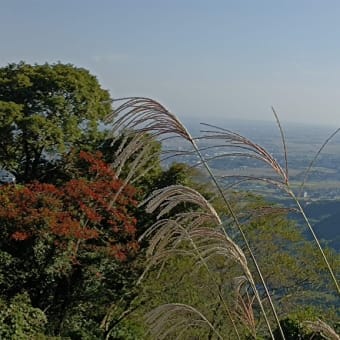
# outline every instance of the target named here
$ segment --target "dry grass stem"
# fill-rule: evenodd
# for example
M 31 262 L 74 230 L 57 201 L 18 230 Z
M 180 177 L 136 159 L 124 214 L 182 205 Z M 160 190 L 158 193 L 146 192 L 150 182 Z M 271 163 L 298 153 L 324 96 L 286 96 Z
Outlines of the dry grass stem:
M 199 227 L 188 231 L 188 237 L 194 242 L 202 257 L 206 262 L 213 257 L 217 256 L 221 256 L 227 259 L 231 259 L 236 262 L 240 264 L 246 276 L 251 280 L 251 275 L 249 271 L 247 261 L 245 256 L 243 252 L 239 246 L 232 240 L 226 235 L 219 230 L 215 230 L 210 228 Z
M 226 129 L 220 128 L 213 125 L 207 124 L 202 125 L 213 128 L 215 130 L 202 131 L 206 134 L 202 138 L 206 140 L 217 140 L 215 141 L 223 140 L 225 143 L 225 147 L 244 150 L 240 152 L 233 153 L 238 157 L 244 157 L 256 159 L 261 161 L 269 165 L 279 176 L 282 180 L 283 183 L 288 183 L 288 175 L 286 172 L 272 155 L 264 148 L 252 141 L 241 135 Z M 234 154 L 229 152 L 229 157 Z
M 250 332 L 256 339 L 256 322 L 254 313 L 253 309 L 253 305 L 255 300 L 255 295 L 251 296 L 246 286 L 250 284 L 246 276 L 242 276 L 234 279 L 235 291 L 236 300 L 235 303 L 235 312 L 237 317 L 242 323 Z
M 143 205 L 146 204 L 146 210 L 149 214 L 153 212 L 160 207 L 161 210 L 156 218 L 160 218 L 165 215 L 169 213 L 173 209 L 180 204 L 185 203 L 189 203 L 194 204 L 201 208 L 204 211 L 210 214 L 215 221 L 215 223 L 219 225 L 222 223 L 218 215 L 215 210 L 212 206 L 200 193 L 193 189 L 185 186 L 179 185 L 173 185 L 155 191 L 149 198 L 142 203 Z
M 117 177 L 119 177 L 127 162 L 137 158 L 141 154 L 145 155 L 146 151 L 150 151 L 150 145 L 153 140 L 150 136 L 138 134 L 133 134 L 125 134 L 122 140 L 120 141 L 118 139 L 113 141 L 112 145 L 116 142 L 120 142 L 119 145 L 114 155 L 114 161 L 111 166 L 114 168 Z M 150 153 L 149 157 L 154 157 L 153 153 L 149 152 Z M 132 169 L 132 166 L 128 167 Z

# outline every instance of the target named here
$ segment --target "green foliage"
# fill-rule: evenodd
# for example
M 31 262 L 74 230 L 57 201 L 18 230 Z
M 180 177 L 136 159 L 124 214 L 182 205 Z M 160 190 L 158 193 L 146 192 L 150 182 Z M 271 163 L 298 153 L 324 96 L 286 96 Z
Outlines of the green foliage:
M 221 258 L 215 258 L 210 262 L 212 269 L 210 273 L 200 264 L 199 259 L 191 255 L 185 256 L 179 256 L 168 259 L 165 264 L 153 268 L 145 278 L 141 286 L 141 291 L 139 295 L 139 299 L 141 306 L 137 312 L 133 315 L 135 322 L 138 322 L 147 329 L 149 325 L 145 323 L 144 319 L 148 312 L 161 305 L 173 302 L 187 304 L 196 308 L 205 315 L 221 334 L 226 335 L 225 339 L 235 339 L 235 335 L 232 324 L 227 316 L 227 312 L 219 297 L 219 290 L 224 296 L 226 301 L 230 308 L 235 305 L 235 297 L 233 293 L 233 278 L 243 274 L 231 262 L 225 261 Z M 187 319 L 188 325 L 187 330 L 181 335 L 174 330 L 170 335 L 175 339 L 177 335 L 181 339 L 196 337 L 200 339 L 208 339 L 211 334 L 210 329 L 203 327 L 190 327 L 190 321 Z M 246 335 L 246 331 L 243 326 L 239 326 L 241 334 Z M 228 266 L 228 273 L 223 269 Z M 142 339 L 148 339 L 147 335 Z
M 0 338 L 5 340 L 16 339 L 14 340 L 42 339 L 53 339 L 44 335 L 47 318 L 41 309 L 32 307 L 28 293 L 22 293 L 13 297 L 8 304 L 4 300 L 0 300 Z
M 132 114 L 141 114 L 131 120 L 134 129 L 141 123 L 143 133 L 150 127 L 150 134 L 134 133 L 129 129 L 104 141 L 105 133 L 99 132 L 99 125 L 112 108 L 109 95 L 86 70 L 69 65 L 57 64 L 31 65 L 20 63 L 0 68 L 0 166 L 14 172 L 23 185 L 0 187 L 0 339 L 59 339 L 149 339 L 148 323 L 144 318 L 151 309 L 163 304 L 191 305 L 209 321 L 193 320 L 187 309 L 180 328 L 176 328 L 173 322 L 180 319 L 180 311 L 165 323 L 172 333 L 168 337 L 213 339 L 220 334 L 226 339 L 266 339 L 271 326 L 275 321 L 270 312 L 269 300 L 274 301 L 286 339 L 324 339 L 320 334 L 311 334 L 303 325 L 303 321 L 323 318 L 333 325 L 340 314 L 328 304 L 338 306 L 338 300 L 328 291 L 331 284 L 324 262 L 282 209 L 248 193 L 228 192 L 228 202 L 218 195 L 219 187 L 214 189 L 203 175 L 186 164 L 174 163 L 164 170 L 160 167 L 161 144 L 151 137 L 160 133 L 177 133 L 192 143 L 198 154 L 197 146 L 176 118 L 155 102 L 144 99 L 132 99 Z M 181 227 L 160 235 L 158 242 L 164 251 L 153 258 L 146 249 L 150 240 L 144 238 L 141 244 L 136 239 L 155 222 L 157 214 L 162 208 L 165 212 L 162 218 L 172 218 Z M 143 200 L 155 190 L 179 184 L 197 189 L 202 195 L 191 200 L 181 192 L 173 201 L 165 199 L 148 215 L 136 200 Z M 241 149 L 253 151 L 274 168 L 288 186 L 288 175 L 266 151 L 245 138 L 226 130 L 227 141 L 242 145 Z M 333 268 L 340 268 L 339 255 L 326 248 L 325 252 Z M 185 238 L 193 231 L 202 231 L 201 238 Z M 205 207 L 216 207 L 206 211 L 196 202 L 207 199 Z M 251 249 L 257 261 L 247 263 Z M 167 237 L 173 241 L 174 249 L 167 248 Z M 98 153 L 81 152 L 79 158 L 79 149 L 87 151 L 98 149 Z M 273 333 L 276 339 L 282 338 L 277 328 Z M 205 221 L 204 228 L 197 228 L 198 221 Z M 43 179 L 49 183 L 30 182 L 34 179 Z M 255 264 L 260 267 L 264 280 L 260 277 Z M 270 291 L 264 295 L 264 281 Z M 212 236 L 211 231 L 218 231 L 216 239 Z M 263 318 L 268 312 L 269 322 Z
M 245 217 L 243 227 L 261 268 L 282 321 L 282 326 L 289 339 L 295 339 L 296 334 L 306 340 L 311 334 L 302 328 L 302 321 L 322 318 L 333 324 L 339 316 L 336 310 L 332 310 L 329 305 L 337 305 L 337 300 L 328 290 L 329 279 L 325 271 L 325 266 L 309 241 L 305 239 L 295 224 L 288 220 L 285 211 L 266 202 L 262 199 L 254 196 L 235 193 L 233 199 L 235 211 L 240 210 Z M 176 256 L 154 268 L 145 279 L 143 285 L 143 293 L 140 297 L 144 302 L 140 312 L 142 314 L 160 305 L 173 302 L 179 302 L 193 306 L 203 313 L 225 339 L 235 339 L 236 335 L 233 331 L 233 326 L 228 318 L 228 314 L 218 294 L 219 289 L 230 310 L 241 338 L 254 339 L 264 339 L 267 334 L 257 302 L 249 303 L 253 299 L 249 284 L 244 286 L 238 293 L 235 289 L 236 282 L 243 274 L 238 267 L 222 255 L 215 255 L 208 260 L 209 274 L 198 258 L 195 258 L 195 252 L 188 253 L 190 246 L 182 248 L 177 245 Z M 202 338 L 207 338 L 209 334 L 209 329 L 197 329 L 193 327 L 188 327 L 186 337 L 197 335 Z M 232 233 L 233 229 L 228 223 L 228 216 L 226 216 L 225 224 L 228 231 Z M 251 324 L 251 315 L 255 316 L 256 326 L 255 331 Z M 275 330 L 276 337 L 280 339 L 279 330 Z M 260 286 L 260 280 L 255 276 L 256 284 Z M 234 238 L 243 244 L 236 233 Z M 334 253 L 329 258 L 340 258 Z M 135 315 L 137 320 L 142 316 Z M 173 329 L 173 337 L 177 334 Z M 180 249 L 187 252 L 181 253 Z M 268 308 L 266 300 L 264 304 Z M 294 319 L 299 321 L 290 322 Z
M 50 184 L 34 183 L 16 186 L 8 185 L 0 186 L 0 223 L 2 227 L 0 231 L 0 293 L 5 298 L 10 298 L 25 290 L 31 299 L 33 306 L 46 311 L 47 323 L 47 334 L 60 335 L 77 339 L 103 339 L 106 331 L 99 326 L 113 304 L 119 304 L 124 311 L 137 292 L 132 288 L 139 272 L 133 265 L 133 260 L 138 250 L 138 244 L 134 238 L 136 218 L 130 212 L 135 205 L 134 188 L 119 181 L 110 167 L 100 159 L 100 154 L 81 153 L 83 167 L 76 173 L 82 177 L 68 181 L 59 187 Z M 115 313 L 110 313 L 109 327 L 119 316 Z
M 108 332 L 107 339 L 110 340 L 140 340 L 144 339 L 145 333 L 145 328 L 139 324 L 133 321 L 130 321 L 128 318 L 123 320 L 123 321 L 119 323 Z
M 308 339 L 322 340 L 326 339 L 326 338 L 319 334 L 313 334 L 313 333 L 306 330 L 301 323 L 297 319 L 293 318 L 286 318 L 280 321 L 281 325 L 281 326 L 284 332 L 285 338 L 287 340 L 310 340 Z M 280 340 L 282 338 L 277 330 L 274 331 L 275 338 Z
M 101 88 L 96 78 L 84 69 L 75 67 L 69 64 L 65 65 L 60 63 L 56 64 L 30 65 L 23 62 L 0 68 L 0 165 L 15 173 L 20 181 L 29 181 L 33 179 L 39 179 L 41 167 L 72 147 L 91 144 L 102 136 L 98 129 L 100 121 L 111 112 L 111 103 L 109 93 Z
M 195 173 L 196 172 L 187 165 L 183 163 L 172 163 L 168 169 L 164 170 L 158 181 L 158 187 L 161 188 L 171 185 L 181 184 L 184 185 L 189 185 L 193 182 L 192 179 Z

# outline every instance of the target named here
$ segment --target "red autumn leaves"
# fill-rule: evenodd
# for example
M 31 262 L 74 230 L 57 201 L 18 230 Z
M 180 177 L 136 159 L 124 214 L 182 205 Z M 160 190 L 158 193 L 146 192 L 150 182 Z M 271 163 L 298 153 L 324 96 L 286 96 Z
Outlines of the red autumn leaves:
M 36 182 L 23 186 L 1 186 L 0 191 L 0 223 L 1 233 L 16 242 L 24 241 L 37 237 L 53 237 L 55 245 L 64 246 L 68 243 L 74 244 L 78 252 L 80 247 L 91 248 L 108 253 L 123 261 L 130 252 L 138 250 L 138 244 L 134 237 L 136 229 L 136 221 L 131 212 L 137 203 L 134 197 L 135 189 L 116 178 L 114 172 L 101 158 L 101 153 L 92 154 L 81 151 L 79 157 L 83 164 L 79 172 L 79 178 L 69 180 L 60 187 L 50 184 Z

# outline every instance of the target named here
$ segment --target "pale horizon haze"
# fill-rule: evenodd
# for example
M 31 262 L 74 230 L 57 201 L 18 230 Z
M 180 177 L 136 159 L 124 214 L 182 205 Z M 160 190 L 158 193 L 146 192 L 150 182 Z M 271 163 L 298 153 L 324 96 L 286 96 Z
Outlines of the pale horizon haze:
M 103 87 L 109 89 L 113 98 L 132 96 L 147 96 L 159 101 L 181 118 L 214 123 L 214 119 L 225 122 L 227 128 L 228 119 L 259 120 L 274 120 L 270 107 L 274 106 L 283 121 L 340 127 L 340 1 L 288 0 L 283 1 L 263 0 L 208 1 L 194 0 L 95 0 L 0 0 L 0 67 L 21 60 L 29 63 L 60 62 L 86 68 L 98 78 Z

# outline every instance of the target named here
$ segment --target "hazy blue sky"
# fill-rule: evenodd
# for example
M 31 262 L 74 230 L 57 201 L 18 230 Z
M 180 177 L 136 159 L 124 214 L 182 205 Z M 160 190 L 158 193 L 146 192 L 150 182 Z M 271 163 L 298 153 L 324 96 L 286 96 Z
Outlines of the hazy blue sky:
M 121 0 L 0 0 L 0 65 L 23 60 L 30 62 L 68 62 L 87 68 L 98 77 L 103 86 L 109 89 L 113 97 L 128 96 L 149 96 L 158 100 L 181 117 L 197 117 L 201 120 L 214 122 L 214 117 L 250 119 L 272 120 L 270 105 L 274 106 L 284 121 L 306 122 L 340 126 L 340 0 L 248 0 L 221 1 L 207 0 Z

